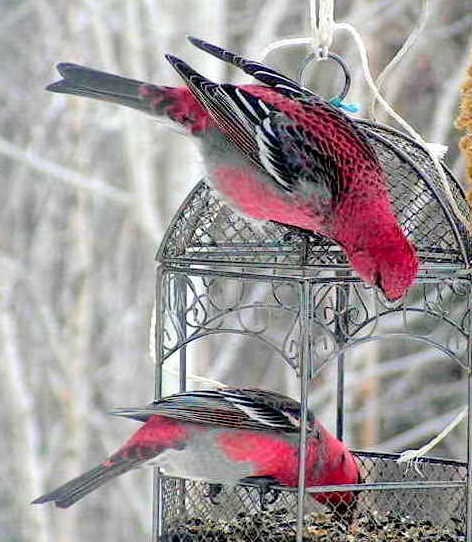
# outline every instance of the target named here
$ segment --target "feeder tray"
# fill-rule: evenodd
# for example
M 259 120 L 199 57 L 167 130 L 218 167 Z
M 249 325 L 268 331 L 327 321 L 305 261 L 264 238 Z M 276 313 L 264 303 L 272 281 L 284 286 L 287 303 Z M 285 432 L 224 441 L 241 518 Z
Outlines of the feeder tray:
M 384 489 L 366 490 L 360 493 L 353 515 L 353 522 L 349 526 L 333 513 L 310 498 L 306 499 L 306 512 L 303 540 L 318 542 L 377 541 L 457 542 L 465 540 L 463 528 L 465 515 L 465 482 L 467 470 L 466 464 L 459 462 L 425 458 L 418 460 L 417 471 L 411 468 L 406 474 L 404 466 L 395 462 L 398 456 L 391 454 L 370 454 L 359 452 L 357 456 L 365 483 L 384 482 Z M 280 492 L 278 499 L 262 511 L 260 504 L 259 491 L 255 486 L 243 485 L 223 491 L 217 505 L 212 504 L 206 496 L 208 487 L 205 483 L 173 478 L 163 477 L 163 518 L 164 530 L 161 537 L 161 542 L 295 542 L 295 528 L 296 492 L 276 486 Z M 428 480 L 440 481 L 443 486 L 432 489 L 424 486 Z M 402 483 L 411 487 L 407 490 L 397 487 Z M 417 489 L 411 489 L 417 483 Z

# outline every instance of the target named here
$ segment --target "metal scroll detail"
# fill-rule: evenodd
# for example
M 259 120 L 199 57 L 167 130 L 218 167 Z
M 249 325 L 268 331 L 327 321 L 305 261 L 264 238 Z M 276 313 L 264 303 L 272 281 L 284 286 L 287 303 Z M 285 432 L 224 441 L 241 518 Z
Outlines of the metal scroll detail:
M 315 280 L 310 281 L 310 294 L 313 300 L 313 313 L 310 319 L 314 363 L 319 366 L 335 358 L 339 353 L 371 339 L 376 340 L 391 337 L 415 340 L 426 346 L 438 347 L 462 366 L 469 339 L 470 311 L 469 301 L 470 285 L 467 281 L 447 280 L 419 285 L 403 303 L 391 304 L 382 299 L 375 290 L 360 283 L 353 283 L 348 286 L 338 283 L 319 283 Z M 300 284 L 298 280 L 266 279 L 254 279 L 243 275 L 227 277 L 211 273 L 171 271 L 164 274 L 162 285 L 162 362 L 184 345 L 214 334 L 235 334 L 258 340 L 275 353 L 292 368 L 297 369 L 300 346 L 301 317 L 297 299 Z M 177 318 L 176 314 L 183 314 L 184 320 Z

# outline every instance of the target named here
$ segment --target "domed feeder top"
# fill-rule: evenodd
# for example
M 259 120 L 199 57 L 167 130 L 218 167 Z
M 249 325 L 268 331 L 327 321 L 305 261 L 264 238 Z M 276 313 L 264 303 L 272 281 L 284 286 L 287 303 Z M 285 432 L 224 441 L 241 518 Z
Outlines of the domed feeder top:
M 226 265 L 256 268 L 275 268 L 292 269 L 323 268 L 340 269 L 349 267 L 345 254 L 337 243 L 322 235 L 314 235 L 309 238 L 279 224 L 270 222 L 260 223 L 237 214 L 221 200 L 203 179 L 196 186 L 183 203 L 167 231 L 157 257 L 159 261 L 179 265 L 202 266 Z M 421 145 L 411 138 L 387 126 L 364 121 L 356 121 L 375 150 L 386 172 L 390 191 L 398 219 L 407 236 L 416 245 L 423 269 L 453 270 L 469 267 L 472 256 L 471 237 L 455 213 L 445 192 L 436 168 L 429 155 Z M 456 204 L 467 218 L 472 215 L 461 186 L 446 168 L 446 173 Z

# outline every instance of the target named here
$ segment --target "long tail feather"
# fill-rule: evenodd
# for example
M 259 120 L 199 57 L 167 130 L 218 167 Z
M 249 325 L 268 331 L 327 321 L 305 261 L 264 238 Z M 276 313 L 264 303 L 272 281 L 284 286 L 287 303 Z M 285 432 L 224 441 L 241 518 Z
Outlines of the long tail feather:
M 124 461 L 108 466 L 105 464 L 101 464 L 85 473 L 71 480 L 53 491 L 42 496 L 32 501 L 32 504 L 40 504 L 48 502 L 54 502 L 58 508 L 67 508 L 94 490 L 115 477 L 120 475 L 128 471 L 137 466 L 143 460 L 137 459 Z
M 151 89 L 156 92 L 164 90 L 167 87 L 158 87 L 154 85 L 150 85 L 143 82 L 96 70 L 75 64 L 69 63 L 59 63 L 57 68 L 63 79 L 47 86 L 46 90 L 55 92 L 87 97 L 111 102 L 148 112 L 151 110 L 151 106 L 150 101 L 143 96 L 141 92 L 143 88 Z

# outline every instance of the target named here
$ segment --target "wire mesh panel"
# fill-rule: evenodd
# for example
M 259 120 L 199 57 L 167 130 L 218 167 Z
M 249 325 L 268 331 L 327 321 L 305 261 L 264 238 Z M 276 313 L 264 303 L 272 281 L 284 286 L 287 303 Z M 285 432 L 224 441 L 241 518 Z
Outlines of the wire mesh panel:
M 306 499 L 304 540 L 322 541 L 335 540 L 378 540 L 457 541 L 464 540 L 465 526 L 465 483 L 467 469 L 465 463 L 426 459 L 421 459 L 417 465 L 418 471 L 398 464 L 395 456 L 384 454 L 365 454 L 357 453 L 365 484 L 385 482 L 402 482 L 411 488 L 390 488 L 368 489 L 360 492 L 352 513 L 346 520 L 334 510 L 329 510 L 311 498 Z M 163 531 L 161 540 L 176 542 L 202 541 L 261 542 L 290 542 L 295 540 L 295 525 L 296 493 L 278 486 L 276 501 L 267 505 L 262 504 L 258 487 L 243 485 L 224 489 L 220 495 L 217 504 L 213 504 L 208 497 L 208 484 L 186 480 L 183 486 L 180 479 L 163 478 L 163 497 L 165 504 L 163 512 Z
M 261 224 L 238 215 L 217 198 L 205 181 L 201 181 L 184 202 L 171 225 L 163 242 L 158 256 L 160 261 L 199 263 L 253 264 L 262 267 L 296 267 L 300 266 L 347 267 L 347 259 L 339 246 L 328 238 L 318 235 L 304 236 L 275 223 Z M 470 240 L 465 228 L 455 216 L 441 183 L 439 175 L 427 152 L 415 141 L 392 129 L 381 125 L 360 121 L 359 125 L 363 130 L 378 156 L 386 173 L 393 204 L 400 223 L 407 236 L 415 243 L 422 262 L 449 264 L 453 266 L 467 267 L 469 262 Z M 472 216 L 460 185 L 447 171 L 448 180 L 456 203 L 466 217 Z
M 450 529 L 460 528 L 463 535 L 465 531 L 465 484 L 467 477 L 467 464 L 460 462 L 428 458 L 419 458 L 413 466 L 397 462 L 397 456 L 393 454 L 369 453 L 358 452 L 358 456 L 364 481 L 377 483 L 384 482 L 419 482 L 417 483 L 431 482 L 431 486 L 420 489 L 402 489 L 371 491 L 364 492 L 359 499 L 357 515 L 374 511 L 380 516 L 386 516 L 393 511 L 397 512 L 399 516 L 409 517 L 412 521 L 427 521 L 433 524 L 446 526 Z M 433 482 L 453 482 L 457 484 L 451 488 L 444 484 L 435 488 Z

